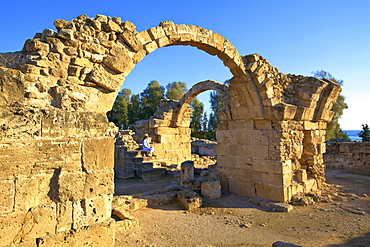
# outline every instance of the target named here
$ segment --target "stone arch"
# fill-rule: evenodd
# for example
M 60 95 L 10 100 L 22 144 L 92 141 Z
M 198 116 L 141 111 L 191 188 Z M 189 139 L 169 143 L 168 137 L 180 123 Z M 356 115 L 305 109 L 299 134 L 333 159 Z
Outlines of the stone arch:
M 178 110 L 174 115 L 173 121 L 172 125 L 175 127 L 179 126 L 182 121 L 183 123 L 183 118 L 184 112 L 188 107 L 191 101 L 199 94 L 205 91 L 210 90 L 214 90 L 220 93 L 226 102 L 230 101 L 229 100 L 229 86 L 212 80 L 206 80 L 208 81 L 203 81 L 193 85 L 191 89 L 188 90 L 180 100 L 179 103 L 180 106 Z
M 238 86 L 243 88 L 243 96 L 235 95 L 236 98 L 247 98 L 248 106 L 256 108 L 248 117 L 255 118 L 260 118 L 264 116 L 264 110 L 260 94 L 253 80 L 246 69 L 246 61 L 229 41 L 217 33 L 192 25 L 177 25 L 170 21 L 161 22 L 158 26 L 137 33 L 135 24 L 128 21 L 123 22 L 118 18 L 114 18 L 98 15 L 93 19 L 83 15 L 71 21 L 57 20 L 53 23 L 58 31 L 44 30 L 42 34 L 38 34 L 32 39 L 26 41 L 22 51 L 10 66 L 32 75 L 27 78 L 26 104 L 44 107 L 49 105 L 68 110 L 79 110 L 105 113 L 110 110 L 121 86 L 125 78 L 137 64 L 147 55 L 157 49 L 165 46 L 186 45 L 193 46 L 212 55 L 216 55 L 232 73 Z
M 339 85 L 328 80 L 281 73 L 259 54 L 241 56 L 232 44 L 219 34 L 193 25 L 177 25 L 170 21 L 161 22 L 158 26 L 138 32 L 134 24 L 128 21 L 122 22 L 120 18 L 97 15 L 94 19 L 82 15 L 71 21 L 57 20 L 53 23 L 58 31 L 45 30 L 26 42 L 21 52 L 3 55 L 11 57 L 11 62 L 7 66 L 21 71 L 21 82 L 22 88 L 18 102 L 40 109 L 51 108 L 68 112 L 93 112 L 105 118 L 104 114 L 110 110 L 121 86 L 125 78 L 144 57 L 157 49 L 167 46 L 182 45 L 193 46 L 210 54 L 218 56 L 225 66 L 229 68 L 234 77 L 229 80 L 228 98 L 230 106 L 220 119 L 218 137 L 221 141 L 219 146 L 225 145 L 224 150 L 229 149 L 228 153 L 223 154 L 220 147 L 220 164 L 226 164 L 235 156 L 239 156 L 244 160 L 243 154 L 250 153 L 256 160 L 248 163 L 248 167 L 256 166 L 255 171 L 273 160 L 275 168 L 290 162 L 298 164 L 291 172 L 293 174 L 300 169 L 300 165 L 313 167 L 312 178 L 316 179 L 315 170 L 323 170 L 322 154 L 325 150 L 324 137 L 327 123 L 332 117 L 331 108 L 341 90 Z M 279 188 L 280 195 L 275 199 L 286 201 L 291 195 L 287 188 L 294 188 L 292 184 L 287 186 L 284 179 L 290 174 L 277 174 L 280 180 L 271 180 L 270 188 Z M 238 188 L 236 175 L 232 176 L 233 169 L 225 165 L 225 174 L 236 183 L 224 186 Z M 253 153 L 250 143 L 257 142 L 263 152 Z M 256 191 L 263 191 L 264 186 L 255 181 L 248 181 L 252 183 Z M 14 102 L 2 96 L 5 106 L 11 106 Z M 176 126 L 183 114 L 176 115 Z M 266 194 L 256 196 L 268 198 Z M 302 151 L 294 146 L 304 147 Z M 239 166 L 246 165 L 233 162 Z M 195 86 L 195 91 L 201 90 Z

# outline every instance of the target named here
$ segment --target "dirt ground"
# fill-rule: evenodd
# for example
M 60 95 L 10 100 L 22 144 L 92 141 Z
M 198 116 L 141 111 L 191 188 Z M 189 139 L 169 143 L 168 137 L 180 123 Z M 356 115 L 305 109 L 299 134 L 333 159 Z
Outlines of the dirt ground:
M 331 200 L 308 206 L 295 206 L 290 213 L 275 212 L 265 208 L 259 207 L 249 201 L 248 198 L 224 192 L 221 198 L 212 200 L 205 200 L 203 207 L 192 211 L 184 211 L 179 204 L 175 204 L 143 209 L 131 213 L 140 221 L 140 226 L 126 231 L 116 232 L 116 246 L 196 246 L 200 247 L 223 246 L 271 246 L 274 242 L 279 241 L 304 246 L 370 246 L 370 175 L 353 173 L 340 170 L 327 170 L 326 174 L 328 186 L 323 194 L 331 196 Z M 171 183 L 171 178 L 144 182 L 135 180 L 127 181 L 117 181 L 116 186 L 116 194 L 131 194 L 161 188 Z

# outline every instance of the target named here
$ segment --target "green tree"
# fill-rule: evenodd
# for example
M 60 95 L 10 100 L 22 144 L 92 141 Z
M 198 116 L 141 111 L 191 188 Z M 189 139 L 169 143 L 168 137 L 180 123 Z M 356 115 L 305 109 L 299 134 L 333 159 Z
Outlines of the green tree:
M 127 129 L 129 125 L 129 114 L 128 110 L 130 101 L 131 90 L 126 88 L 123 88 L 119 93 L 115 101 L 111 111 L 110 110 L 107 114 L 109 121 L 113 122 L 121 129 Z
M 139 94 L 135 94 L 131 96 L 130 103 L 128 108 L 129 124 L 128 128 L 134 130 L 135 130 L 135 122 L 139 120 L 143 119 L 142 116 L 141 105 L 140 98 Z
M 210 94 L 210 99 L 211 109 L 212 111 L 209 116 L 208 127 L 208 139 L 216 139 L 216 135 L 217 127 L 219 121 L 218 117 L 217 112 L 225 107 L 225 103 L 223 99 L 221 94 L 216 91 L 212 91 Z M 227 80 L 224 84 L 228 84 Z
M 162 99 L 164 99 L 164 91 L 165 91 L 164 87 L 159 85 L 158 81 L 152 80 L 148 85 L 146 89 L 140 94 L 141 98 L 141 101 L 142 119 L 147 119 L 151 117 L 149 116 L 153 116 L 157 109 L 160 101 Z
M 195 97 L 191 103 L 191 105 L 193 112 L 191 118 L 190 129 L 191 127 L 191 136 L 199 138 L 203 138 L 202 132 L 202 124 L 204 113 L 204 104 L 201 102 L 196 98 Z
M 362 138 L 362 142 L 369 142 L 370 140 L 370 129 L 368 125 L 369 124 L 362 124 L 362 128 L 363 130 L 358 133 L 358 136 Z
M 169 83 L 166 87 L 166 95 L 165 95 L 167 99 L 180 100 L 186 92 L 187 91 L 186 86 L 186 84 L 187 83 L 179 81 L 181 82 L 175 82 Z
M 326 140 L 330 140 L 339 138 L 344 139 L 349 139 L 349 138 L 346 133 L 342 131 L 340 127 L 339 120 L 343 114 L 343 111 L 348 108 L 348 106 L 345 102 L 345 98 L 341 93 L 338 97 L 331 110 L 334 111 L 334 115 L 332 120 L 328 123 L 327 127 L 326 136 Z M 343 80 L 340 80 L 333 77 L 330 73 L 323 70 L 320 71 L 312 72 L 313 76 L 320 79 L 325 79 L 333 81 L 343 86 Z

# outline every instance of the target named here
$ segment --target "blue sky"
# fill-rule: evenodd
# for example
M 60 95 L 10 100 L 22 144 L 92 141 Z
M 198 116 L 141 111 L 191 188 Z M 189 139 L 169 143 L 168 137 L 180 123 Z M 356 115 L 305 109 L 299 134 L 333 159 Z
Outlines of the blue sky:
M 93 17 L 97 14 L 121 17 L 123 21 L 129 20 L 136 25 L 139 32 L 158 25 L 160 21 L 170 20 L 178 24 L 191 24 L 217 32 L 229 40 L 239 51 L 241 55 L 259 53 L 281 72 L 308 76 L 314 71 L 323 69 L 331 73 L 334 77 L 344 80 L 343 94 L 349 106 L 340 121 L 342 129 L 361 129 L 361 124 L 370 124 L 370 52 L 370 0 L 301 0 L 289 1 L 263 0 L 259 1 L 239 0 L 223 1 L 217 0 L 207 1 L 151 1 L 69 1 L 18 1 L 0 0 L 1 11 L 0 20 L 0 52 L 8 52 L 21 50 L 25 41 L 44 29 L 55 29 L 53 23 L 55 19 L 71 20 L 82 14 Z M 134 93 L 140 93 L 151 80 L 157 80 L 163 85 L 176 81 L 182 81 L 187 83 L 188 88 L 200 81 L 211 79 L 222 82 L 230 78 L 231 74 L 218 58 L 191 47 L 176 46 L 158 49 L 139 63 L 125 80 L 124 87 L 130 88 Z M 199 98 L 207 103 L 209 94 L 203 93 Z

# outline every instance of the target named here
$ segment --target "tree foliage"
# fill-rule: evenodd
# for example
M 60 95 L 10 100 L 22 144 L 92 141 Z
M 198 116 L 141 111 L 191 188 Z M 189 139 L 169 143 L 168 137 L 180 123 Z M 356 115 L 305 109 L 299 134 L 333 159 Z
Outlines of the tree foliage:
M 368 125 L 369 124 L 362 124 L 362 128 L 363 130 L 358 133 L 358 136 L 362 138 L 362 142 L 370 142 L 370 129 Z
M 345 98 L 343 95 L 339 95 L 331 110 L 334 111 L 334 115 L 332 120 L 328 123 L 327 127 L 326 136 L 326 140 L 339 139 L 337 138 L 344 139 L 349 139 L 349 138 L 346 133 L 342 131 L 341 126 L 340 128 L 339 120 L 343 114 L 343 111 L 348 108 L 348 106 L 345 102 Z M 323 70 L 320 71 L 312 72 L 314 77 L 321 79 L 324 79 L 333 81 L 341 85 L 343 85 L 343 80 L 337 79 L 333 77 L 330 73 Z
M 166 87 L 166 93 L 165 95 L 167 99 L 180 100 L 186 92 L 187 91 L 186 84 L 187 83 L 181 82 L 171 82 L 173 83 L 169 83 Z
M 124 88 L 119 93 L 114 103 L 112 110 L 107 113 L 107 118 L 108 116 L 109 121 L 114 122 L 119 128 L 124 129 L 128 128 L 129 124 L 129 107 L 131 91 L 130 89 Z
M 158 81 L 154 80 L 148 84 L 148 85 L 146 89 L 140 94 L 141 98 L 141 101 L 142 119 L 147 119 L 151 117 L 149 116 L 153 116 L 156 111 L 161 99 L 164 99 L 164 94 L 165 90 L 164 87 L 159 85 Z
M 203 127 L 204 125 L 204 104 L 201 102 L 196 98 L 194 98 L 190 105 L 191 105 L 193 111 L 192 113 L 190 126 L 191 130 L 191 136 L 198 138 L 205 138 L 205 135 Z

